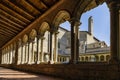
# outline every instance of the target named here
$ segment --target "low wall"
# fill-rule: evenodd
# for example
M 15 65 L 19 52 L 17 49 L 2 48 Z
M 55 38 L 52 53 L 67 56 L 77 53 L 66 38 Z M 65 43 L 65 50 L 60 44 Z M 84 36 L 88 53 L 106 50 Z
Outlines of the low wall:
M 48 64 L 44 64 L 34 65 L 36 64 L 32 65 L 0 65 L 2 66 L 15 69 L 29 72 L 33 72 L 43 74 L 54 76 L 61 77 L 65 79 L 66 80 L 71 80 L 69 79 L 74 80 L 120 80 L 120 66 L 119 64 L 115 64 L 99 63 L 81 63 L 77 64 L 50 64 L 52 65 Z

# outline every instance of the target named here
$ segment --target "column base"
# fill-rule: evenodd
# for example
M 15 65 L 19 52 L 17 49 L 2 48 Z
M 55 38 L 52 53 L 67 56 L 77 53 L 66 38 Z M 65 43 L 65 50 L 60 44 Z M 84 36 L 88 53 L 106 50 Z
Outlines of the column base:
M 38 64 L 40 64 L 40 61 L 35 62 Z
M 48 61 L 48 64 L 54 64 L 54 61 Z
M 33 64 L 30 62 L 28 62 L 28 64 Z

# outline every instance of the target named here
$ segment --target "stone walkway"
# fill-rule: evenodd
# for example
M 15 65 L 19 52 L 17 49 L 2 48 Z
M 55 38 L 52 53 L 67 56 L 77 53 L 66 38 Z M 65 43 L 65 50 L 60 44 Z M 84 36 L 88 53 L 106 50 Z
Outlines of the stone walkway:
M 42 75 L 38 75 L 24 72 L 14 70 L 10 69 L 8 69 L 0 67 L 0 80 L 64 80 L 62 79 L 53 77 Z

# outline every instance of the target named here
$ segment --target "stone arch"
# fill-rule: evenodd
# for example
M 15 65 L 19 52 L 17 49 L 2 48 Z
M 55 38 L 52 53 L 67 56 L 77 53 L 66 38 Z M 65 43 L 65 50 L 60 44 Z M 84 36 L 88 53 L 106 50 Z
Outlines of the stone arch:
M 106 55 L 106 61 L 109 61 L 110 57 L 110 55 Z
M 37 31 L 34 29 L 32 29 L 29 35 L 29 38 L 33 40 L 34 40 L 37 35 Z
M 28 39 L 28 35 L 26 33 L 23 37 L 22 41 L 24 42 L 22 43 L 27 43 Z
M 84 61 L 84 57 L 82 55 L 81 60 L 82 61 Z
M 70 16 L 71 17 L 69 12 L 65 10 L 62 10 L 58 12 L 53 21 L 53 26 L 54 24 L 55 28 L 58 28 L 59 25 L 64 22 L 70 20 Z
M 40 27 L 39 29 L 39 33 L 40 35 L 44 35 L 44 33 L 50 29 L 50 27 L 48 23 L 47 22 L 43 22 Z
M 88 61 L 89 60 L 87 55 L 85 58 L 85 61 Z
M 78 2 L 78 6 L 74 9 L 73 14 L 73 16 L 79 19 L 80 19 L 80 18 L 82 14 L 83 13 L 93 8 L 96 7 L 101 4 L 105 2 L 104 0 L 102 1 L 93 0 L 89 0 L 87 1 L 80 1 Z M 94 4 L 98 4 L 96 6 L 92 5 Z M 92 7 L 92 8 L 88 8 L 91 7 Z
M 102 61 L 103 63 L 104 59 L 104 55 L 101 55 L 100 57 L 100 61 Z

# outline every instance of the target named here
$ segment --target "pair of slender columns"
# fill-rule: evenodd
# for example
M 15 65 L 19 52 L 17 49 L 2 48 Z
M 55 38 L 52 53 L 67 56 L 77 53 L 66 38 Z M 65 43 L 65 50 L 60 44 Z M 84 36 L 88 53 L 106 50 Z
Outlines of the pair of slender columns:
M 34 48 L 35 50 L 34 45 L 34 41 L 31 41 L 29 44 L 29 45 L 28 49 L 29 47 L 28 51 L 28 55 L 29 53 L 28 58 L 28 64 L 34 64 L 35 62 L 35 61 L 34 57 L 35 59 L 34 54 Z
M 110 24 L 111 22 L 110 27 L 110 33 L 111 31 L 110 35 L 110 39 L 111 43 L 110 41 L 111 45 L 110 47 L 111 53 L 111 58 L 109 62 L 111 63 L 115 63 L 118 62 L 116 63 L 120 62 L 120 1 L 118 0 L 119 1 L 115 0 L 111 0 L 108 4 L 110 9 Z
M 12 64 L 13 62 L 13 57 L 15 54 L 15 50 L 14 52 L 13 48 L 8 48 L 10 49 L 4 49 L 2 52 L 2 56 L 1 54 L 2 58 L 2 62 L 0 63 L 5 64 L 5 63 L 8 64 Z
M 57 38 L 58 32 L 50 32 L 50 62 L 49 60 L 50 64 L 57 63 L 58 53 L 58 39 Z
M 43 47 L 43 42 L 45 38 L 38 35 L 37 42 L 37 58 L 36 63 L 38 64 L 44 62 L 44 58 Z
M 28 43 L 27 43 L 22 46 L 22 50 L 21 53 L 22 51 L 21 56 L 21 64 L 23 64 L 27 63 L 28 50 Z
M 79 54 L 79 28 L 80 24 L 79 19 L 75 18 L 71 19 L 70 23 L 71 21 L 71 56 L 70 63 L 76 64 L 78 62 Z

